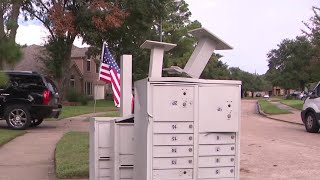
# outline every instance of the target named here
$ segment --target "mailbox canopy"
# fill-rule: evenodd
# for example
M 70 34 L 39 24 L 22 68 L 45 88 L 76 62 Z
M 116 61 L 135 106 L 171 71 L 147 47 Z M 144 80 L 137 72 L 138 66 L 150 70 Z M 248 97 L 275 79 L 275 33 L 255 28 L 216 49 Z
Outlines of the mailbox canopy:
M 198 28 L 190 31 L 189 32 L 189 33 L 198 39 L 207 38 L 213 40 L 215 43 L 215 50 L 230 50 L 234 48 L 222 40 L 214 34 L 205 28 Z
M 197 38 L 198 39 L 198 43 L 196 47 L 184 68 L 184 72 L 188 74 L 190 76 L 194 78 L 199 78 L 201 74 L 208 62 L 214 51 L 215 50 L 221 50 L 232 49 L 232 47 L 204 28 L 199 28 L 188 32 Z

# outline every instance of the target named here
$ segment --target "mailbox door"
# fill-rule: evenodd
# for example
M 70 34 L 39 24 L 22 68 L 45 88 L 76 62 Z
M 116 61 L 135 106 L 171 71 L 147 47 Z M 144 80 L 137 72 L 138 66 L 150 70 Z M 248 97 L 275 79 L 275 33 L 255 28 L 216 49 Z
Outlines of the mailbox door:
M 153 88 L 153 117 L 154 117 L 153 121 L 194 121 L 194 86 L 182 86 L 160 85 L 154 85 Z
M 130 124 L 117 124 L 119 125 L 119 129 L 118 133 L 119 137 L 119 144 L 120 146 L 119 151 L 120 155 L 133 154 L 134 154 L 134 143 L 133 139 L 134 133 L 134 126 Z
M 238 124 L 239 116 L 240 86 L 230 85 L 223 85 L 219 84 L 221 85 L 201 86 L 199 88 L 199 132 L 238 132 L 239 128 L 239 122 Z

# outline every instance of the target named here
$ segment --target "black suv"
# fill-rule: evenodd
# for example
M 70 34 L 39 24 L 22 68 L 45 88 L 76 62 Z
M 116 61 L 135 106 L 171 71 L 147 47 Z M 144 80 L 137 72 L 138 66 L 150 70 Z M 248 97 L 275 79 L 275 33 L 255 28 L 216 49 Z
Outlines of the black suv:
M 58 118 L 61 111 L 62 106 L 59 102 L 59 97 L 57 89 L 53 81 L 46 77 L 42 75 L 35 72 L 13 71 L 7 71 L 3 73 L 8 75 L 9 79 L 8 83 L 0 88 L 0 118 L 5 119 L 9 127 L 13 129 L 18 129 L 18 130 L 27 128 L 30 126 L 37 126 L 41 124 L 44 118 Z

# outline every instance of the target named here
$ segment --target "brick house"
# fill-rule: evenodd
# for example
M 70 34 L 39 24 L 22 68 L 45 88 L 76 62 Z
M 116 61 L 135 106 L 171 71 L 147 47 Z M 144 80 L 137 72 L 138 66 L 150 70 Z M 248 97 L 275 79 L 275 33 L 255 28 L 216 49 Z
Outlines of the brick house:
M 75 90 L 83 95 L 90 97 L 96 97 L 96 99 L 104 99 L 106 95 L 110 90 L 110 86 L 103 82 L 98 80 L 98 75 L 99 71 L 100 61 L 96 59 L 92 59 L 87 57 L 86 53 L 89 48 L 80 48 L 73 46 L 71 54 L 71 61 L 69 83 L 69 87 L 75 88 Z M 41 52 L 45 48 L 37 45 L 33 45 L 22 48 L 23 57 L 19 63 L 15 65 L 12 69 L 14 70 L 29 71 L 33 71 L 41 73 L 46 74 L 43 63 L 39 61 L 37 57 Z

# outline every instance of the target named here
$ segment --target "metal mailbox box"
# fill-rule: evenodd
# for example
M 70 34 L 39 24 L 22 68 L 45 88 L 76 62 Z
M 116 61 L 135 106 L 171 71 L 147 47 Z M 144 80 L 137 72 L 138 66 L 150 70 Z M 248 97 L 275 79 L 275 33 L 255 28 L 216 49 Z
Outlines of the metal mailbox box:
M 168 77 L 150 78 L 139 81 L 135 83 L 135 118 L 134 131 L 135 143 L 134 180 L 172 180 L 225 179 L 239 179 L 239 152 L 240 102 L 241 82 L 237 81 L 209 80 L 204 80 L 188 78 Z

